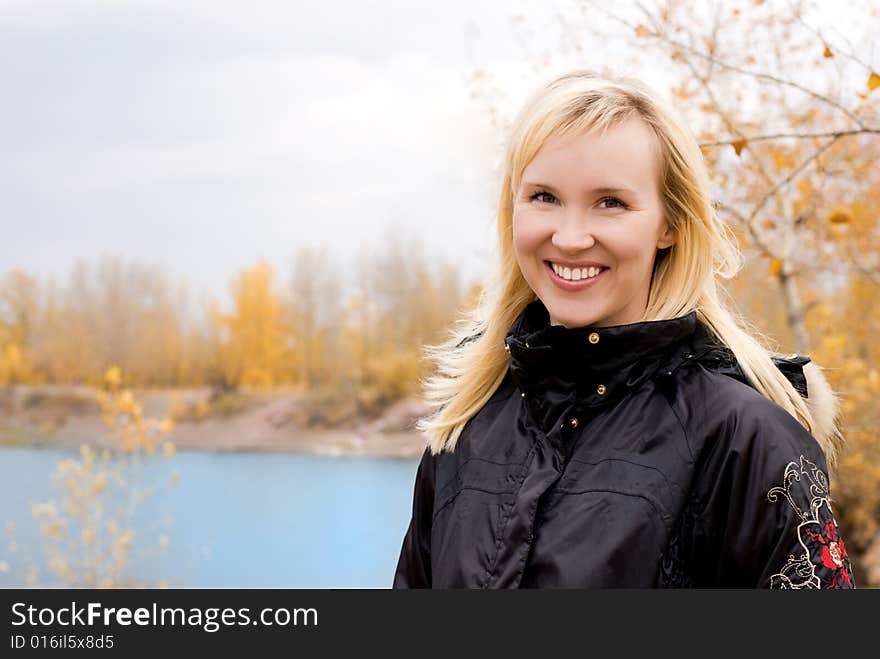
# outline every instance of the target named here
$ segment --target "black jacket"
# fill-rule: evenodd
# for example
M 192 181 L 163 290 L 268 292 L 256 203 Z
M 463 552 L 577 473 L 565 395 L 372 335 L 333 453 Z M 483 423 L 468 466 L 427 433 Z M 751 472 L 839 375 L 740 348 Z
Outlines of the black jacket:
M 825 458 L 816 440 L 793 416 L 748 385 L 732 354 L 697 319 L 696 312 L 674 319 L 595 329 L 550 326 L 547 308 L 538 299 L 528 305 L 506 333 L 510 364 L 503 382 L 482 409 L 468 421 L 454 451 L 433 455 L 426 447 L 416 473 L 412 517 L 403 541 L 393 584 L 394 588 L 642 587 L 855 588 L 848 557 L 831 510 Z M 808 394 L 803 368 L 809 358 L 795 355 L 774 362 L 804 397 Z

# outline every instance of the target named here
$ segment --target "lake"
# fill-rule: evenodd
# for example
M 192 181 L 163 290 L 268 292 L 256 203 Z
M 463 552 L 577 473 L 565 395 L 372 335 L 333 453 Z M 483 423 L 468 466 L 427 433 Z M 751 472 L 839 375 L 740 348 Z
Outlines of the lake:
M 180 473 L 175 485 L 161 488 L 139 507 L 134 523 L 133 554 L 126 575 L 130 581 L 157 585 L 163 580 L 172 587 L 389 588 L 411 512 L 412 492 L 418 459 L 339 457 L 270 453 L 180 452 L 167 461 L 160 457 L 145 462 L 144 482 L 165 483 L 173 468 Z M 43 541 L 31 512 L 31 503 L 59 497 L 49 481 L 58 460 L 79 455 L 61 450 L 0 447 L 0 524 L 14 523 L 18 551 L 9 553 L 5 536 L 0 547 L 0 561 L 6 561 L 0 576 L 0 587 L 23 586 L 28 557 L 41 564 L 43 575 L 37 584 L 53 583 L 42 550 Z M 166 548 L 160 552 L 157 541 L 160 531 L 170 538 Z

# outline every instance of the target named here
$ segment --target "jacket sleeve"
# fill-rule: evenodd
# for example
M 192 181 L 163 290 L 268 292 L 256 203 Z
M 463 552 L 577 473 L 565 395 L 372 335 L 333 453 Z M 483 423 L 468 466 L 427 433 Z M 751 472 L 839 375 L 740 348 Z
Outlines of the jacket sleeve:
M 430 557 L 431 533 L 435 480 L 435 457 L 430 453 L 430 448 L 426 448 L 417 469 L 413 494 L 412 515 L 404 537 L 394 578 L 392 588 L 431 588 L 431 561 Z
M 806 588 L 822 589 L 855 588 L 851 564 L 832 509 L 825 456 L 812 435 L 783 408 L 762 397 L 741 408 L 723 423 L 697 489 L 701 509 L 695 534 L 694 556 L 701 557 L 697 581 L 704 586 L 795 589 Z

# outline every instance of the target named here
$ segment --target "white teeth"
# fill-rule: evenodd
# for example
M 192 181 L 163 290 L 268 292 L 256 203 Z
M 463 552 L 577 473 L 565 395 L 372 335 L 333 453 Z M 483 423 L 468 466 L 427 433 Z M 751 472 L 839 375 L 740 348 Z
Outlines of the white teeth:
M 602 269 L 598 267 L 572 268 L 561 266 L 555 263 L 551 262 L 551 266 L 556 274 L 567 280 L 576 281 L 593 277 L 600 273 Z

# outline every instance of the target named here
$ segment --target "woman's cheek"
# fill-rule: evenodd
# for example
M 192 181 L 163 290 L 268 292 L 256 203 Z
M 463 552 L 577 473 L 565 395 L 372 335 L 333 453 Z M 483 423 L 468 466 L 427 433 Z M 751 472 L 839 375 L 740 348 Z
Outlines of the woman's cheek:
M 528 221 L 528 217 L 524 215 L 514 218 L 513 227 L 513 235 L 515 248 L 522 256 L 526 257 L 536 250 L 540 241 L 536 230 L 537 228 L 536 223 Z

